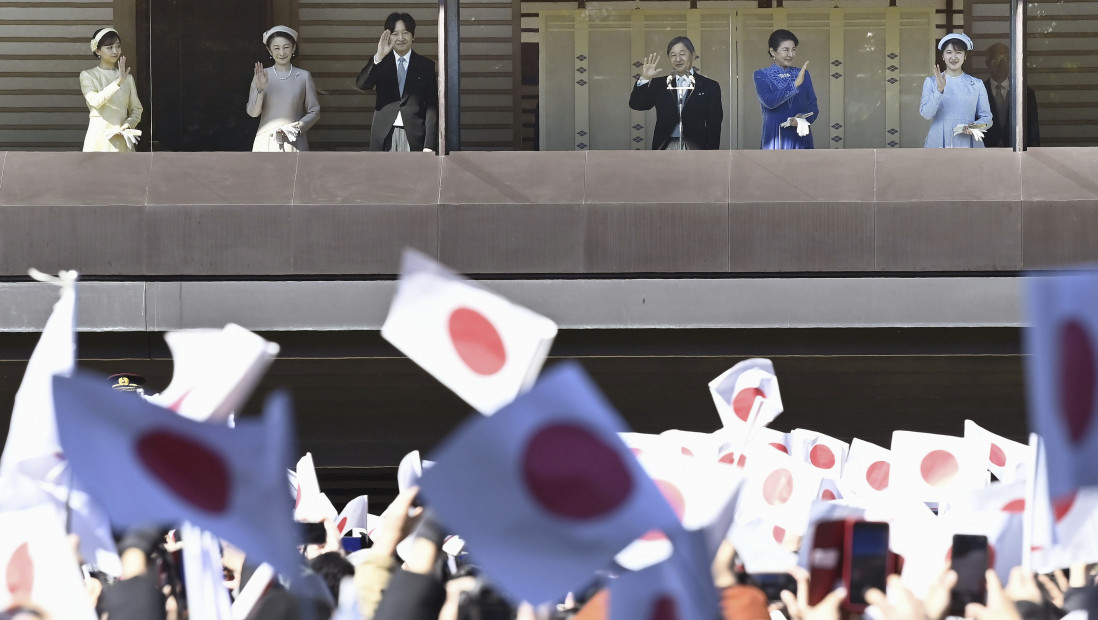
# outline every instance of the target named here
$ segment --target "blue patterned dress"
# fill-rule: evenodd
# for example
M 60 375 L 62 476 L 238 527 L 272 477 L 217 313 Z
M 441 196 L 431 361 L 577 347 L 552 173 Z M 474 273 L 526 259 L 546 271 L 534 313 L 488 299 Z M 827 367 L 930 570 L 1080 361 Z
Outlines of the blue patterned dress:
M 993 119 L 988 100 L 986 88 L 981 80 L 963 73 L 958 77 L 946 76 L 946 86 L 944 92 L 939 93 L 934 76 L 927 77 L 924 82 L 920 107 L 920 115 L 932 122 L 924 146 L 926 148 L 983 148 L 984 144 L 965 134 L 953 135 L 954 127 L 959 124 L 984 123 L 991 125 Z
M 799 88 L 795 87 L 794 83 L 801 70 L 797 67 L 782 67 L 775 64 L 754 72 L 754 80 L 756 89 L 762 108 L 763 119 L 761 141 L 761 149 L 813 149 L 813 138 L 811 132 L 803 137 L 798 135 L 795 126 L 781 128 L 780 125 L 797 114 L 812 113 L 807 119 L 809 123 L 815 123 L 819 116 L 819 110 L 810 75 L 807 71 L 804 80 Z

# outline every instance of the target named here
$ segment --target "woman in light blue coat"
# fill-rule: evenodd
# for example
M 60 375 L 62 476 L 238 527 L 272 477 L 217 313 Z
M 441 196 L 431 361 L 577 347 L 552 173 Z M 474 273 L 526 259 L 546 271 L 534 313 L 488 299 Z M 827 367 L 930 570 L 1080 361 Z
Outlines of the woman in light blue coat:
M 946 69 L 943 73 L 935 63 L 934 74 L 924 81 L 919 113 L 925 118 L 932 121 L 924 146 L 928 148 L 984 148 L 981 130 L 986 131 L 993 121 L 986 90 L 982 81 L 963 72 L 962 67 L 967 53 L 973 46 L 971 39 L 963 33 L 955 33 L 944 36 L 939 44 Z

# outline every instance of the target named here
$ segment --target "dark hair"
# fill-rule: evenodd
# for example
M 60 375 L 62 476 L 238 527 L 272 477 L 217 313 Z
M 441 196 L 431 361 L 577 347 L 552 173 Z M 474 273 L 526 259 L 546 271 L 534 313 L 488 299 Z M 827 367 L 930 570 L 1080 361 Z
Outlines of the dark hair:
M 273 33 L 267 38 L 266 48 L 269 52 L 271 41 L 277 37 L 281 37 L 290 41 L 293 46 L 294 50 L 291 56 L 291 59 L 297 58 L 300 50 L 296 40 L 291 34 L 281 30 Z M 273 60 L 273 56 L 269 57 Z
M 676 36 L 668 44 L 666 53 L 669 55 L 672 48 L 676 45 L 681 43 L 691 54 L 695 54 L 695 49 L 691 40 L 685 36 Z
M 397 21 L 402 21 L 410 34 L 415 35 L 416 21 L 410 14 L 406 13 L 392 12 L 394 13 L 389 14 L 385 21 L 385 30 L 394 31 Z
M 318 574 L 325 583 L 332 594 L 334 600 L 338 601 L 340 583 L 343 577 L 354 576 L 355 567 L 338 552 L 327 552 L 314 557 L 310 562 L 310 566 L 313 571 Z
M 768 50 L 777 50 L 781 43 L 788 41 L 792 41 L 795 46 L 799 45 L 799 40 L 791 31 L 784 29 L 778 29 L 771 34 L 768 40 Z
M 110 46 L 121 41 L 120 37 L 117 32 L 109 32 L 100 39 L 97 46 L 97 50 L 92 52 L 93 57 L 99 58 L 99 54 L 97 52 L 98 48 Z M 104 27 L 96 30 L 90 40 L 94 40 L 95 36 L 108 28 Z

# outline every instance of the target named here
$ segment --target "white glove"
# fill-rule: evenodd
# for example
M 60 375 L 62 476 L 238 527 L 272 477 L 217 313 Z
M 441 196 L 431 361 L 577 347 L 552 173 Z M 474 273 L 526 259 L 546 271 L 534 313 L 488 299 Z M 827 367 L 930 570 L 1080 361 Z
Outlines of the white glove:
M 803 137 L 808 135 L 810 131 L 810 124 L 805 118 L 796 117 L 797 131 L 798 136 Z
M 116 130 L 111 136 L 116 135 L 121 135 L 124 139 L 131 150 L 135 148 L 142 133 L 140 130 L 133 129 L 123 125 Z
M 984 131 L 972 126 L 964 124 L 957 124 L 954 129 L 954 135 L 963 134 L 968 134 L 972 136 L 975 141 L 982 141 L 984 136 Z
M 296 123 L 290 123 L 277 128 L 275 133 L 280 132 L 285 136 L 288 141 L 295 142 L 300 132 L 300 126 Z

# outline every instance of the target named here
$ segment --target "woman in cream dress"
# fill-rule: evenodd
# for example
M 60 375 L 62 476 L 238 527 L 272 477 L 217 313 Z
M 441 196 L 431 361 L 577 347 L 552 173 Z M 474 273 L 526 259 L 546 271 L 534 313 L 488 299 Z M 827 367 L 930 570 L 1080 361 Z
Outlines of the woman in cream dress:
M 310 73 L 291 64 L 296 54 L 297 31 L 284 26 L 275 26 L 263 34 L 263 41 L 274 61 L 273 67 L 264 68 L 261 63 L 256 63 L 246 112 L 253 117 L 260 117 L 260 126 L 253 144 L 253 152 L 289 152 L 309 150 L 306 132 L 319 118 L 320 109 L 316 89 Z
M 113 28 L 108 27 L 97 30 L 90 43 L 92 53 L 100 60 L 99 65 L 80 73 L 80 86 L 90 113 L 89 125 L 83 147 L 83 152 L 122 152 L 133 151 L 140 133 L 136 127 L 141 118 L 143 109 L 137 95 L 135 82 L 122 54 L 120 37 Z

